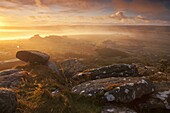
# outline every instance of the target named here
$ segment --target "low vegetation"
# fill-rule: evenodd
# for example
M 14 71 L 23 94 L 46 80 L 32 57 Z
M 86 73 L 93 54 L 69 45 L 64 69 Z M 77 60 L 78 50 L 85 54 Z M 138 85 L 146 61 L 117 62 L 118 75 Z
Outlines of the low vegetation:
M 17 109 L 17 113 L 97 113 L 101 111 L 101 102 L 95 99 L 92 99 L 93 97 L 90 98 L 71 93 L 70 89 L 74 83 L 74 81 L 67 80 L 64 76 L 60 76 L 53 73 L 47 68 L 45 66 L 39 65 L 26 65 L 28 66 L 20 67 L 16 67 L 19 68 L 23 68 L 27 71 L 30 76 L 29 78 L 23 79 L 19 86 L 17 90 L 18 100 L 19 104 Z M 57 90 L 56 94 L 53 94 L 54 91 Z

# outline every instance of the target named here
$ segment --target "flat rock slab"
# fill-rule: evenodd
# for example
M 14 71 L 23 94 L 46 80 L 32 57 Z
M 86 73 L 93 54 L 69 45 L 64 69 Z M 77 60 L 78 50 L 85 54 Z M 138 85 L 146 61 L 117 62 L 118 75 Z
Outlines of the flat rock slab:
M 114 64 L 112 65 L 106 66 L 98 68 L 90 69 L 83 72 L 79 73 L 72 78 L 76 79 L 79 79 L 92 80 L 104 78 L 113 77 L 134 77 L 139 76 L 138 71 L 135 65 L 125 64 Z
M 78 85 L 72 88 L 72 92 L 79 94 L 85 95 L 88 96 L 93 96 L 95 95 L 100 96 L 104 96 L 104 98 L 108 101 L 112 102 L 112 101 L 125 103 L 130 102 L 145 95 L 152 93 L 154 90 L 154 86 L 152 82 L 150 80 L 138 77 L 125 77 L 127 78 L 119 77 L 112 77 L 110 78 L 100 79 L 86 82 Z
M 17 58 L 25 62 L 33 63 L 37 63 L 42 64 L 47 63 L 50 57 L 50 56 L 45 53 L 39 51 L 29 50 L 30 51 L 25 50 L 23 51 L 18 51 L 16 54 L 16 58 Z
M 137 113 L 137 112 L 129 108 L 124 107 L 112 106 L 114 105 L 110 106 L 106 106 L 102 109 L 101 113 Z
M 17 100 L 15 92 L 14 92 L 11 90 L 3 88 L 0 88 L 0 112 L 3 113 L 14 113 L 16 109 L 17 104 Z
M 19 83 L 20 79 L 28 75 L 27 74 L 25 71 L 18 70 L 16 69 L 12 69 L 10 70 L 5 70 L 0 72 L 0 87 L 10 88 L 14 87 Z

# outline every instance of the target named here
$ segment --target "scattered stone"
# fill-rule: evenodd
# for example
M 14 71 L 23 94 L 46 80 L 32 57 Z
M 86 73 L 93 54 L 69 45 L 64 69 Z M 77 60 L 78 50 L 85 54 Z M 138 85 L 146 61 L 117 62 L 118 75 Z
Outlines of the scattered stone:
M 110 106 L 105 106 L 101 112 L 102 113 L 137 113 L 137 112 L 129 108 L 124 107 L 112 106 L 114 105 Z
M 60 62 L 59 63 L 60 66 L 65 75 L 69 76 L 77 73 L 82 71 L 86 69 L 86 67 L 82 62 L 77 59 L 70 59 Z
M 47 63 L 50 57 L 50 56 L 45 53 L 39 52 L 41 51 L 30 50 L 26 51 L 28 50 L 24 50 L 22 51 L 18 51 L 16 55 L 17 58 L 25 62 L 34 63 L 42 64 Z
M 60 92 L 60 91 L 61 90 L 57 89 L 53 91 L 52 92 L 51 94 L 53 97 L 58 95 Z
M 25 71 L 21 71 L 20 69 L 20 71 L 16 69 L 12 69 L 10 70 L 5 70 L 0 72 L 0 76 L 1 74 L 0 79 L 0 87 L 10 88 L 14 87 L 19 83 L 20 79 L 28 75 L 27 74 Z
M 17 100 L 15 92 L 14 92 L 11 90 L 3 88 L 0 88 L 0 112 L 3 113 L 14 113 L 16 109 L 17 104 Z
M 113 77 L 134 77 L 139 76 L 138 71 L 135 65 L 125 64 L 113 64 L 115 65 L 111 65 L 98 68 L 86 70 L 86 71 L 76 74 L 73 78 L 75 79 L 82 80 L 80 79 L 84 80 L 82 79 L 92 80 L 104 78 Z
M 122 77 L 113 77 L 109 78 L 101 79 L 85 82 L 76 86 L 72 88 L 72 92 L 84 95 L 89 96 L 89 94 L 93 96 L 94 95 L 104 96 L 104 97 L 107 101 L 112 102 L 112 101 L 125 103 L 130 102 L 145 95 L 152 93 L 154 91 L 154 87 L 152 82 L 149 80 L 144 78 L 136 77 L 126 77 L 126 79 L 125 79 Z

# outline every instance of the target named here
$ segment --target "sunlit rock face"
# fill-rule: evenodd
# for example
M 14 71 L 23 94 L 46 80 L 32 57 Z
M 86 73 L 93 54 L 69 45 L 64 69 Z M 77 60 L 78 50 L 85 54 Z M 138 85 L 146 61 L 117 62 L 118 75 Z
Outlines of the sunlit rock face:
M 136 77 L 129 77 L 123 78 L 125 77 L 120 77 L 114 78 L 116 77 L 113 77 L 109 78 L 101 79 L 85 82 L 76 86 L 72 88 L 72 92 L 77 93 L 83 95 L 89 96 L 98 95 L 103 97 L 107 100 L 105 101 L 114 102 L 118 102 L 125 103 L 130 102 L 145 95 L 152 93 L 155 90 L 153 84 L 150 80 L 142 78 Z
M 86 69 L 86 67 L 80 60 L 76 59 L 69 59 L 62 61 L 58 63 L 58 64 L 63 72 L 66 76 L 73 77 L 71 76 L 82 71 Z
M 0 112 L 3 113 L 14 113 L 16 109 L 17 103 L 16 93 L 11 90 L 2 88 L 0 88 Z
M 117 107 L 119 106 L 110 105 L 112 106 L 107 106 L 103 107 L 102 111 L 100 112 L 103 113 L 137 113 L 137 112 L 129 108 L 128 108 L 121 106 Z
M 139 76 L 138 71 L 135 65 L 125 64 L 115 64 L 111 65 L 98 68 L 96 68 L 88 70 L 85 71 L 77 74 L 72 78 L 76 79 L 80 79 L 91 80 L 104 78 L 113 77 L 134 77 Z
M 16 69 L 10 69 L 8 70 L 0 71 L 0 87 L 11 88 L 12 88 L 18 85 L 22 77 L 23 78 L 27 76 L 29 75 L 24 71 Z
M 25 50 L 23 51 L 19 51 L 16 53 L 16 57 L 21 60 L 25 62 L 34 63 L 43 64 L 47 63 L 50 57 L 48 54 L 38 51 L 30 50 L 29 51 Z

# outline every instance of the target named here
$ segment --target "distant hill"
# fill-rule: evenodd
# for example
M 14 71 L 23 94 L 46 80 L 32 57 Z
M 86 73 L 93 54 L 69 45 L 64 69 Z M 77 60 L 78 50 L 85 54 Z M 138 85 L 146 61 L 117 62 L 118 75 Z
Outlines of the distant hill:
M 128 57 L 129 56 L 128 53 L 115 49 L 107 48 L 98 48 L 100 49 L 96 49 L 96 51 L 100 56 L 105 57 L 118 57 L 116 56 L 124 57 Z
M 63 36 L 51 35 L 43 37 L 42 37 L 38 34 L 35 35 L 29 39 L 32 41 L 51 41 L 60 40 L 67 39 L 67 36 Z

